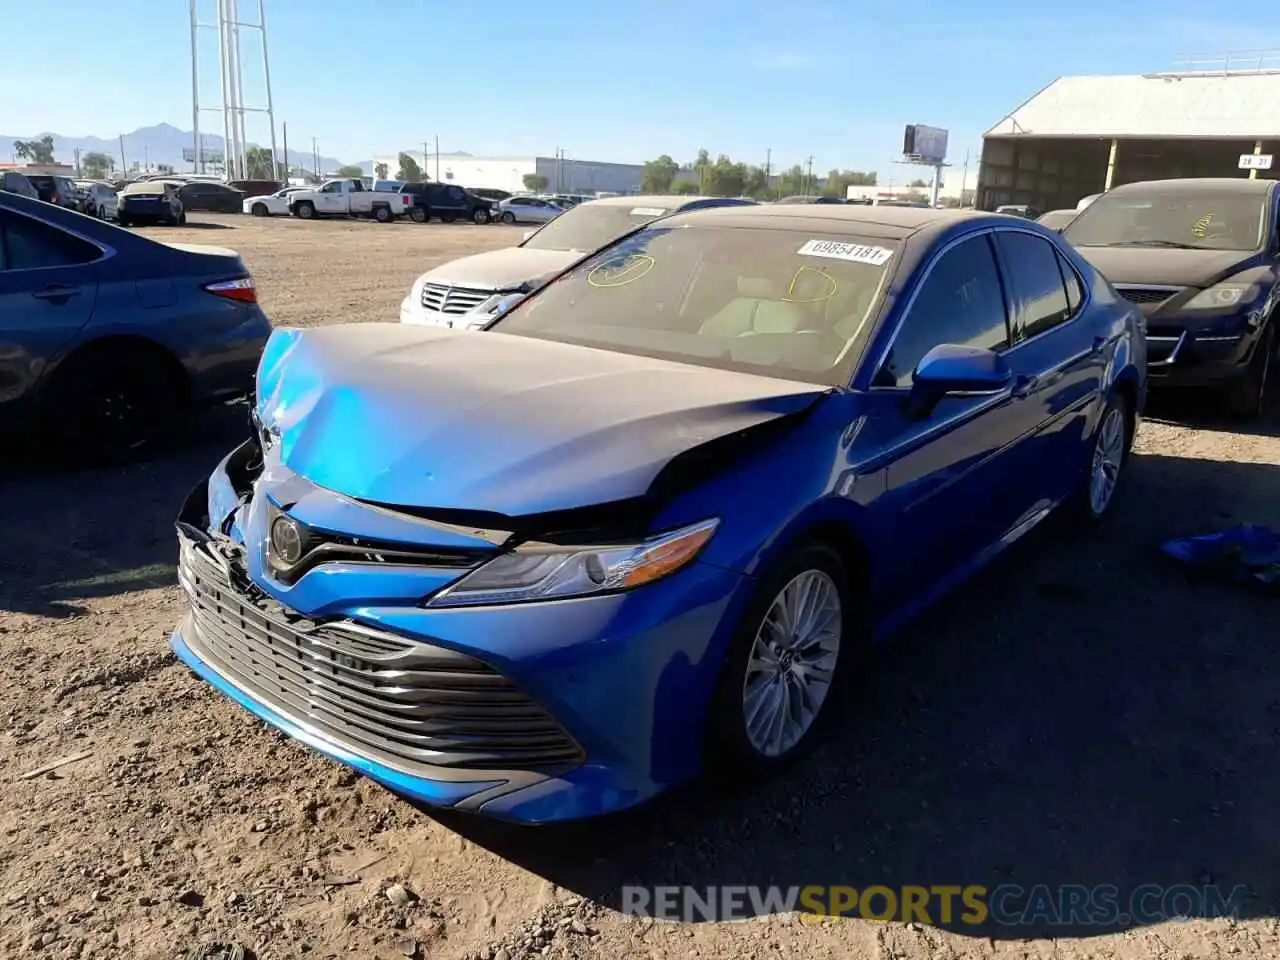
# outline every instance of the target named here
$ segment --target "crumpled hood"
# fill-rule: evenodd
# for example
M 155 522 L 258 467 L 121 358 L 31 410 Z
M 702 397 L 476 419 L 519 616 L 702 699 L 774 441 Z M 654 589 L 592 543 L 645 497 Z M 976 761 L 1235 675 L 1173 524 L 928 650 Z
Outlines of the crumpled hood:
M 515 517 L 623 500 L 644 495 L 662 468 L 676 456 L 714 439 L 800 411 L 831 390 L 823 386 L 723 371 L 511 335 L 385 324 L 275 330 L 265 349 L 258 376 L 258 415 L 265 427 L 279 436 L 280 457 L 285 467 L 318 485 L 353 498 L 389 505 L 490 512 Z
M 571 251 L 538 250 L 520 247 L 512 247 L 460 258 L 435 268 L 423 275 L 418 281 L 493 290 L 511 290 L 524 283 L 538 280 L 549 274 L 560 272 L 581 257 L 584 253 Z
M 1246 251 L 1186 250 L 1172 248 L 1132 247 L 1096 247 L 1085 246 L 1075 248 L 1113 284 L 1145 284 L 1207 287 L 1236 272 L 1239 267 L 1257 254 Z

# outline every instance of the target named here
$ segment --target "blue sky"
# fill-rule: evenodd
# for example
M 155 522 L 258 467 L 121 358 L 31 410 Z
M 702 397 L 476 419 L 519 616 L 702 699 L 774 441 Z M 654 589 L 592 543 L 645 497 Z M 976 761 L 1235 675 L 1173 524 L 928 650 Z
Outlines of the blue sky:
M 409 0 L 354 5 L 324 0 L 266 0 L 276 121 L 287 121 L 291 148 L 307 150 L 316 136 L 322 154 L 352 161 L 414 147 L 438 135 L 442 152 L 550 154 L 557 146 L 581 159 L 640 161 L 665 152 L 685 162 L 700 148 L 761 164 L 770 148 L 775 168 L 814 158 L 815 171 L 836 167 L 881 170 L 882 177 L 911 175 L 892 163 L 905 122 L 950 128 L 952 163 L 980 147 L 981 132 L 1056 76 L 1081 73 L 1127 73 L 1166 69 L 1180 56 L 1280 45 L 1273 4 L 1245 0 L 1223 6 L 1221 20 L 1190 0 L 1080 0 L 1066 8 L 1001 0 L 864 5 L 832 0 L 711 0 L 612 5 L 582 0 L 492 0 L 474 7 Z M 191 129 L 190 45 L 186 3 L 162 0 L 62 0 L 58 22 L 81 24 L 82 30 L 23 29 L 19 43 L 6 42 L 0 74 L 0 134 L 25 135 L 49 129 L 69 136 L 109 136 L 163 121 Z M 217 103 L 216 49 L 213 31 L 201 31 L 202 99 Z M 251 35 L 243 41 L 247 103 L 262 103 L 259 47 Z M 19 0 L 0 0 L 0 23 L 17 24 L 29 6 Z M 250 139 L 266 143 L 265 121 L 250 122 Z M 256 20 L 256 0 L 241 0 L 241 19 Z M 214 0 L 200 0 L 205 20 L 214 18 Z M 215 114 L 205 113 L 205 129 L 221 131 Z M 39 96 L 12 95 L 26 86 Z

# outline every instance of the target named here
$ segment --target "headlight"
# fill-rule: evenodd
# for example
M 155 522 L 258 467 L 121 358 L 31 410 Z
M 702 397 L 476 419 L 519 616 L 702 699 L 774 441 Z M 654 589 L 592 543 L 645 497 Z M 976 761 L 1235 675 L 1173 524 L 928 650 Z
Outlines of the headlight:
M 634 544 L 566 547 L 546 544 L 528 544 L 490 561 L 433 597 L 428 603 L 429 607 L 482 605 L 558 599 L 629 590 L 653 582 L 679 570 L 693 560 L 718 528 L 719 519 L 711 519 Z
M 1227 282 L 1218 284 L 1200 292 L 1184 305 L 1184 309 L 1193 310 L 1223 309 L 1252 302 L 1258 296 L 1260 289 L 1257 284 L 1234 283 Z

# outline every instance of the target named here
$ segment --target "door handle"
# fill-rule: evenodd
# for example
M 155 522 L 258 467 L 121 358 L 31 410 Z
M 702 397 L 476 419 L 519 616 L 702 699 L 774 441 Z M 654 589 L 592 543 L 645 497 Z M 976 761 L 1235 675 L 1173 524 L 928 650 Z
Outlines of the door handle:
M 1011 393 L 1014 398 L 1024 398 L 1034 392 L 1039 385 L 1040 379 L 1034 376 L 1020 376 L 1015 379 Z
M 80 291 L 74 287 L 58 286 L 54 285 L 32 292 L 31 296 L 37 299 L 54 301 L 55 300 L 66 300 L 79 295 Z

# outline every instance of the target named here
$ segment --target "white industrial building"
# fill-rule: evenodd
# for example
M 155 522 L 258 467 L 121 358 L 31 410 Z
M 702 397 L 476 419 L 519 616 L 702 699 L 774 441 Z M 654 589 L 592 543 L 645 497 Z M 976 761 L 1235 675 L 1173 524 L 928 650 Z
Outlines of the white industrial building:
M 1143 75 L 1061 77 L 1010 112 L 985 133 L 977 205 L 986 210 L 1005 204 L 1026 204 L 1040 209 L 1071 208 L 1082 198 L 1129 182 L 1184 177 L 1276 177 L 1280 169 L 1247 169 L 1242 166 L 1242 155 L 1258 155 L 1265 163 L 1280 146 L 1280 69 L 1241 68 L 1226 59 L 1210 68 Z
M 425 177 L 442 182 L 456 183 L 465 187 L 501 189 L 514 193 L 529 191 L 523 179 L 530 174 L 546 177 L 548 193 L 594 194 L 600 192 L 631 194 L 640 192 L 643 165 L 536 156 L 519 156 L 485 157 L 466 154 L 437 154 L 406 151 L 419 165 Z M 386 164 L 388 178 L 396 179 L 400 154 L 375 156 L 373 165 Z

